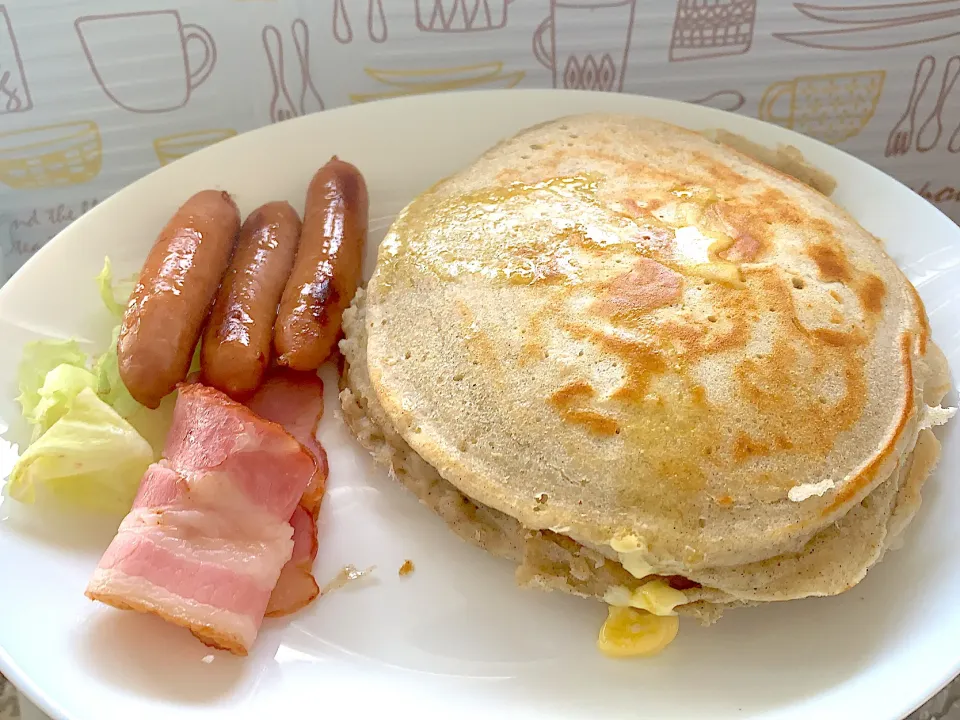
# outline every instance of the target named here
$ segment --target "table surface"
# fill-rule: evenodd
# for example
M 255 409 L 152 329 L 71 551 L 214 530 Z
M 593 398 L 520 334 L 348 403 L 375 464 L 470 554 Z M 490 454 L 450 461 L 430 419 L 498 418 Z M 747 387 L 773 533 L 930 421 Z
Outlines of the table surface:
M 946 688 L 938 694 L 906 720 L 960 720 L 960 676 Z M 24 703 L 22 715 L 16 691 L 13 686 L 0 674 L 0 720 L 43 720 L 44 716 L 31 705 Z

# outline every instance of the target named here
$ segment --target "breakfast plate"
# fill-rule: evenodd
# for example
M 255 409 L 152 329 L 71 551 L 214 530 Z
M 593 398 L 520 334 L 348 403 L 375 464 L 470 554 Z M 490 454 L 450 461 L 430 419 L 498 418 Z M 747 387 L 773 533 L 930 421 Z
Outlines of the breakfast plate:
M 79 513 L 27 508 L 5 497 L 0 505 L 0 573 L 7 580 L 0 597 L 0 670 L 51 718 L 68 720 L 130 714 L 143 718 L 248 718 L 349 713 L 354 716 L 491 717 L 759 718 L 785 720 L 827 717 L 903 718 L 960 672 L 960 615 L 954 603 L 960 592 L 960 530 L 954 519 L 960 511 L 960 439 L 954 423 L 942 428 L 943 458 L 925 488 L 923 505 L 900 548 L 845 594 L 732 611 L 706 629 L 684 619 L 678 639 L 658 657 L 615 661 L 595 651 L 603 604 L 516 588 L 511 565 L 462 542 L 372 461 L 342 423 L 335 367 L 324 366 L 325 410 L 318 433 L 329 460 L 329 485 L 319 518 L 319 550 L 313 571 L 322 586 L 345 565 L 376 568 L 371 576 L 331 594 L 290 617 L 266 621 L 248 658 L 213 651 L 154 617 L 118 612 L 85 599 L 84 588 L 117 528 Z M 109 344 L 112 321 L 105 315 L 94 280 L 109 255 L 117 277 L 138 270 L 160 228 L 189 194 L 207 188 L 229 191 L 244 215 L 265 202 L 285 199 L 302 212 L 305 188 L 316 169 L 334 154 L 355 164 L 366 178 L 370 199 L 370 248 L 379 243 L 395 216 L 414 196 L 468 164 L 487 148 L 530 124 L 593 110 L 644 115 L 693 129 L 723 128 L 764 145 L 791 144 L 838 182 L 833 198 L 879 239 L 914 284 L 926 305 L 934 339 L 954 366 L 960 353 L 960 228 L 908 188 L 837 149 L 778 127 L 706 107 L 629 95 L 516 90 L 416 96 L 319 113 L 232 138 L 172 163 L 120 192 L 76 221 L 38 253 L 0 291 L 0 422 L 10 427 L 4 436 L 23 446 L 30 437 L 14 399 L 22 347 L 35 338 L 75 338 L 89 351 Z M 367 276 L 376 258 L 367 248 Z M 415 572 L 397 572 L 409 559 Z M 957 405 L 952 392 L 943 405 Z

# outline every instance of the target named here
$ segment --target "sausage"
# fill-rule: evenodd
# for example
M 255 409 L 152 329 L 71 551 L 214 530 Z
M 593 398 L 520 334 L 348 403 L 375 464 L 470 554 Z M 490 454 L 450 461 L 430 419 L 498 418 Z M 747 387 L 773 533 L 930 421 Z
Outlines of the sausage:
M 224 277 L 205 331 L 201 348 L 201 369 L 203 381 L 240 401 L 248 398 L 260 385 L 270 360 L 274 328 L 279 302 L 293 266 L 301 231 L 301 220 L 293 207 L 287 202 L 271 202 L 253 211 L 243 224 L 232 260 Z
M 143 266 L 136 286 L 123 318 L 117 347 L 120 378 L 136 401 L 153 409 L 186 377 L 202 329 L 233 250 L 240 224 L 239 210 L 227 192 L 205 190 L 194 195 L 183 204 L 161 231 Z
M 274 336 L 278 364 L 300 371 L 314 371 L 329 358 L 338 340 L 343 312 L 352 300 L 360 280 L 367 233 L 369 202 L 365 181 L 357 168 L 334 157 L 315 174 L 308 188 L 301 239 L 292 273 L 282 295 Z

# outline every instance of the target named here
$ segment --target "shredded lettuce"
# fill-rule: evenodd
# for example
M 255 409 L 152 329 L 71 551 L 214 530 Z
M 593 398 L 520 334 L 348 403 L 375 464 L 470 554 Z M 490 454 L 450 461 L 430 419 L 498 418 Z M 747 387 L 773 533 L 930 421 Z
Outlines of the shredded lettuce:
M 19 370 L 19 402 L 32 432 L 31 442 L 12 468 L 5 492 L 11 497 L 24 503 L 49 502 L 96 511 L 119 512 L 128 510 L 147 467 L 160 455 L 175 401 L 172 393 L 156 411 L 144 407 L 134 400 L 120 378 L 117 352 L 120 323 L 113 330 L 109 348 L 92 360 L 74 340 L 39 340 L 26 345 Z M 110 258 L 105 258 L 104 267 L 96 279 L 100 296 L 107 310 L 120 320 L 137 279 L 114 282 Z
M 147 442 L 132 426 L 96 395 L 92 388 L 86 386 L 72 399 L 69 409 L 23 452 L 13 469 L 6 489 L 10 497 L 27 504 L 43 501 L 111 513 L 122 513 L 128 511 L 136 494 L 142 476 L 154 458 L 153 450 Z

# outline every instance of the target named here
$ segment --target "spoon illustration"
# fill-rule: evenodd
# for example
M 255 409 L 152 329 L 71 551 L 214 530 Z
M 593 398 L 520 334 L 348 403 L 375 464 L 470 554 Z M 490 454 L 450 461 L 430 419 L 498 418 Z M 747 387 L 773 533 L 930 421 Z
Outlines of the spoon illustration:
M 324 109 L 324 103 L 312 80 L 309 61 L 309 29 L 305 21 L 298 18 L 293 21 L 291 29 L 302 75 L 302 88 L 299 101 L 300 114 L 303 115 Z
M 745 103 L 745 98 L 742 93 L 736 90 L 721 90 L 713 93 L 703 98 L 691 101 L 691 102 L 712 107 L 730 112 L 734 112 L 740 109 Z
M 296 112 L 285 82 L 283 57 L 282 37 L 278 29 L 271 25 L 266 25 L 262 32 L 262 39 L 271 73 L 274 86 L 270 107 L 270 118 L 274 123 L 289 119 L 296 116 Z
M 368 0 L 368 33 L 371 40 L 376 43 L 381 43 L 387 40 L 388 32 L 384 8 L 383 4 L 383 0 Z
M 334 37 L 340 44 L 349 44 L 353 39 L 353 33 L 345 4 L 346 0 L 335 0 L 333 14 L 333 31 Z

